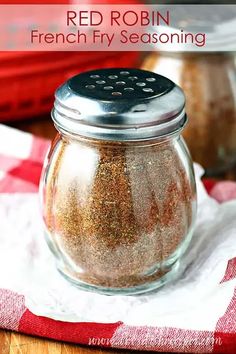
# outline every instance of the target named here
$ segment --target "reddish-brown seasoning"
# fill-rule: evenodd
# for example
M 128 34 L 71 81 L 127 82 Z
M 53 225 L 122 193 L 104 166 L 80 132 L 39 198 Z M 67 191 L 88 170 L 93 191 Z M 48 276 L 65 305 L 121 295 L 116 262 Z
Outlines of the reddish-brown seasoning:
M 129 287 L 135 285 L 140 285 L 159 278 L 169 270 L 178 257 L 174 255 L 181 247 L 189 231 L 192 221 L 192 204 L 195 196 L 181 158 L 175 147 L 176 139 L 149 143 L 126 143 L 98 141 L 86 139 L 70 140 L 65 137 L 55 143 L 54 150 L 50 157 L 50 168 L 44 196 L 46 205 L 44 219 L 56 247 L 56 253 L 63 255 L 64 262 L 67 264 L 65 272 L 75 279 L 94 285 L 109 287 Z M 165 265 L 165 261 L 173 255 L 173 260 L 169 266 Z

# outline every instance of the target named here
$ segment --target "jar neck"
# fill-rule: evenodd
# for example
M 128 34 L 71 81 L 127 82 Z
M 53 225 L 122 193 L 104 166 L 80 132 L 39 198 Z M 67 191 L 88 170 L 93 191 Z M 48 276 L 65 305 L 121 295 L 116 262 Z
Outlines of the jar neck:
M 70 142 L 77 142 L 97 145 L 102 146 L 102 145 L 111 146 L 117 146 L 121 147 L 122 146 L 126 147 L 131 146 L 141 146 L 139 147 L 153 145 L 170 143 L 170 142 L 178 140 L 181 136 L 182 129 L 178 131 L 172 133 L 165 136 L 153 137 L 148 139 L 130 140 L 111 140 L 101 139 L 93 137 L 89 137 L 73 133 L 71 133 L 62 129 L 55 125 L 56 128 L 59 134 L 65 141 Z

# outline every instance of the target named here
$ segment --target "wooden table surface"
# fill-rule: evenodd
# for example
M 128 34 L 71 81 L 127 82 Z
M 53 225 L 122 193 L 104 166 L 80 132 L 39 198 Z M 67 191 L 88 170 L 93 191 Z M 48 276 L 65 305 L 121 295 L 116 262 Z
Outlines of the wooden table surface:
M 79 354 L 77 353 L 84 354 L 122 354 L 133 353 L 130 351 L 111 350 L 107 349 L 91 348 L 59 342 L 34 337 L 8 331 L 0 330 L 0 354 Z
M 73 354 L 81 353 L 82 354 L 107 354 L 111 353 L 115 354 L 120 353 L 118 354 L 135 353 L 130 351 L 110 350 L 91 348 L 76 345 L 72 345 L 55 341 L 28 336 L 3 330 L 0 330 L 0 354 Z M 36 135 L 50 139 L 54 138 L 56 131 L 49 116 L 43 118 L 22 122 L 16 122 L 10 125 L 24 131 L 30 132 Z M 232 179 L 236 179 L 236 168 L 220 178 Z

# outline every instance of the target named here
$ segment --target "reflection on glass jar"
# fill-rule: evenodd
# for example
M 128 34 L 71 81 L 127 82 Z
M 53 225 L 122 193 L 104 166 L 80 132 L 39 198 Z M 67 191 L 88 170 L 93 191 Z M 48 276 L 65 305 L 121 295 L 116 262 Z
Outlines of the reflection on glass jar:
M 184 97 L 180 89 L 167 79 L 140 70 L 130 69 L 125 79 L 124 71 L 108 69 L 79 75 L 61 87 L 57 93 L 53 118 L 59 133 L 52 145 L 41 181 L 42 202 L 47 241 L 57 260 L 59 270 L 70 280 L 77 285 L 86 289 L 112 294 L 117 293 L 131 294 L 144 292 L 155 288 L 172 279 L 175 275 L 182 255 L 186 250 L 191 239 L 196 208 L 196 196 L 194 176 L 190 156 L 180 134 L 186 119 L 183 109 Z M 91 85 L 90 81 L 99 75 L 110 87 L 114 76 L 123 76 L 123 82 L 130 81 L 135 93 L 119 89 L 123 97 L 113 95 L 100 87 L 92 94 L 88 90 L 87 97 L 82 96 L 81 88 L 86 80 L 86 87 Z M 156 92 L 161 89 L 157 103 L 163 109 L 163 104 L 172 95 L 173 103 L 172 112 L 169 104 L 162 113 L 151 109 L 148 106 L 156 102 Z M 73 126 L 70 117 L 74 112 L 73 103 L 81 110 L 86 109 L 83 121 L 74 119 Z M 143 90 L 127 77 L 139 77 L 141 83 L 151 83 L 152 93 Z M 108 108 L 117 111 L 107 116 Z M 101 98 L 108 103 L 105 110 Z M 91 106 L 83 105 L 88 98 Z M 64 110 L 67 105 L 67 119 Z M 68 92 L 74 96 L 68 97 Z
M 154 71 L 171 79 L 182 87 L 186 96 L 186 109 L 189 119 L 189 123 L 183 133 L 183 135 L 190 149 L 193 159 L 201 164 L 205 168 L 208 175 L 213 175 L 224 171 L 233 166 L 236 162 L 236 72 L 235 59 L 234 55 L 221 53 L 217 54 L 204 53 L 187 54 L 153 53 L 147 56 L 142 66 L 145 69 Z

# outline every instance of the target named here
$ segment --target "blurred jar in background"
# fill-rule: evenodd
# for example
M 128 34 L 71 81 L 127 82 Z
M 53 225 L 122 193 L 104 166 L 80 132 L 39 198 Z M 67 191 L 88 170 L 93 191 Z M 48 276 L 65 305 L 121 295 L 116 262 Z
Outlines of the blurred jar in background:
M 217 53 L 171 53 L 164 52 L 160 53 L 152 53 L 147 56 L 142 65 L 143 69 L 150 70 L 167 77 L 182 87 L 186 96 L 186 109 L 189 119 L 189 123 L 186 128 L 183 135 L 190 149 L 193 159 L 204 167 L 207 175 L 215 175 L 225 171 L 234 165 L 236 161 L 236 97 L 235 93 L 236 89 L 236 72 L 235 57 L 233 54 Z

